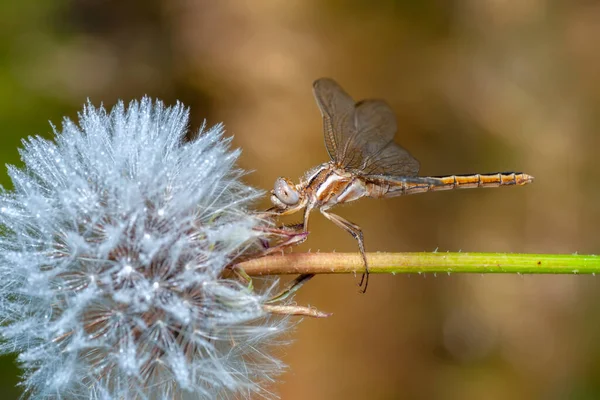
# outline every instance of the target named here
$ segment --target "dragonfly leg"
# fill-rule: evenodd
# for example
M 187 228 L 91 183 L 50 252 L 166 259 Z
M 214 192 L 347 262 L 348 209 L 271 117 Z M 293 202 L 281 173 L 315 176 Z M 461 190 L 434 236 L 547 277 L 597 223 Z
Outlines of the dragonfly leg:
M 284 227 L 279 228 L 271 227 L 258 227 L 254 229 L 265 233 L 265 237 L 262 238 L 260 242 L 263 248 L 262 253 L 263 256 L 278 252 L 283 252 L 283 250 L 292 246 L 297 245 L 305 241 L 308 233 L 301 229 Z M 269 243 L 271 238 L 275 238 L 276 242 L 273 246 Z
M 338 215 L 327 212 L 325 209 L 320 209 L 321 213 L 328 219 L 334 223 L 334 224 L 348 232 L 357 240 L 359 248 L 365 269 L 365 271 L 362 276 L 359 286 L 362 287 L 364 282 L 364 288 L 361 290 L 363 294 L 367 291 L 369 276 L 369 271 L 364 245 L 364 241 L 363 234 L 361 228 L 357 225 L 343 218 Z
M 278 228 L 263 228 L 263 230 L 272 233 L 279 234 L 280 236 L 287 237 L 287 240 L 270 249 L 265 252 L 265 255 L 281 249 L 289 247 L 292 245 L 298 245 L 302 243 L 307 239 L 308 233 L 307 227 L 308 225 L 308 219 L 311 208 L 307 208 L 303 218 L 303 222 L 292 224 L 285 224 Z
M 284 290 L 275 296 L 268 300 L 270 303 L 283 300 L 293 294 L 302 286 L 307 282 L 314 277 L 314 274 L 302 274 L 297 277 L 289 284 L 288 284 Z M 303 239 L 294 244 L 299 244 L 305 241 L 308 235 L 308 222 L 310 213 L 313 208 L 311 205 L 307 205 L 304 214 L 302 223 L 295 224 L 287 227 L 298 231 L 303 235 Z
M 280 228 L 269 228 L 273 232 L 289 236 L 288 240 L 281 243 L 265 252 L 267 254 L 292 245 L 297 245 L 303 242 L 307 239 L 308 233 L 307 227 L 310 213 L 313 207 L 309 205 L 304 210 L 303 222 L 289 225 L 284 225 Z M 274 303 L 284 300 L 295 293 L 299 289 L 307 282 L 314 277 L 314 274 L 301 274 L 292 281 L 280 292 L 266 301 L 265 303 Z
M 276 208 L 276 207 L 272 207 L 264 211 L 262 211 L 256 212 L 256 215 L 260 218 L 268 219 L 271 218 L 279 216 L 283 214 L 283 211 Z

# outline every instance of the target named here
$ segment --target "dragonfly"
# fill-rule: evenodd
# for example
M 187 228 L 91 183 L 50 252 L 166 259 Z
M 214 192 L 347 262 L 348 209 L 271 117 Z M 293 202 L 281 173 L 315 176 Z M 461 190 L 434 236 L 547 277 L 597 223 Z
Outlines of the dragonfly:
M 364 269 L 359 285 L 363 294 L 368 287 L 369 269 L 365 249 L 363 233 L 359 226 L 329 211 L 334 206 L 355 201 L 363 197 L 386 198 L 428 192 L 467 188 L 484 188 L 527 184 L 533 181 L 533 176 L 520 172 L 501 172 L 481 174 L 436 176 L 428 177 L 418 176 L 420 164 L 409 152 L 394 141 L 397 129 L 396 117 L 390 106 L 383 100 L 369 99 L 356 102 L 331 78 L 320 78 L 313 83 L 313 93 L 322 116 L 324 140 L 330 160 L 309 170 L 297 184 L 284 177 L 277 178 L 270 196 L 273 207 L 269 210 L 278 215 L 288 215 L 304 210 L 303 221 L 297 228 L 308 235 L 309 216 L 316 208 L 329 220 L 352 235 L 357 241 Z M 311 278 L 310 273 L 297 278 L 297 282 L 304 282 Z

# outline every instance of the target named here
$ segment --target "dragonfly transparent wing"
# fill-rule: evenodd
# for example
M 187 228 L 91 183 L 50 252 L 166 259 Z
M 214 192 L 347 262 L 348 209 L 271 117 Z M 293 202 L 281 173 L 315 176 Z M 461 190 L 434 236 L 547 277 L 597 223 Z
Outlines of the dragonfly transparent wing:
M 353 170 L 363 175 L 417 176 L 419 168 L 419 162 L 405 150 L 393 141 L 397 128 L 395 116 L 390 107 L 383 100 L 367 100 L 357 103 L 332 79 L 324 78 L 316 81 L 313 86 L 316 100 L 323 117 L 325 143 L 331 159 L 340 167 Z
M 381 100 L 365 100 L 356 104 L 355 114 L 356 130 L 353 136 L 348 138 L 345 147 L 345 156 L 342 164 L 347 168 L 354 169 L 365 175 L 416 176 L 420 166 L 418 161 L 406 150 L 394 142 L 397 126 L 395 115 L 387 103 Z
M 330 157 L 339 164 L 343 155 L 343 146 L 345 137 L 351 136 L 355 134 L 354 120 L 355 102 L 334 80 L 327 78 L 322 78 L 315 81 L 313 85 L 313 92 L 318 106 L 322 115 L 325 144 Z

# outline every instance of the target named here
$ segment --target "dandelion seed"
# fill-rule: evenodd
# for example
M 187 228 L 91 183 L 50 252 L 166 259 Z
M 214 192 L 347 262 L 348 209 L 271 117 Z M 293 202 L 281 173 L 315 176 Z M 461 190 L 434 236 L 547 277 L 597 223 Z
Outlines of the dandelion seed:
M 265 232 L 254 228 L 267 224 L 246 208 L 260 193 L 240 182 L 242 172 L 233 166 L 240 152 L 228 150 L 229 140 L 222 138 L 222 125 L 201 131 L 193 141 L 184 142 L 189 112 L 180 104 L 169 108 L 145 98 L 126 107 L 121 102 L 109 113 L 88 103 L 80 115 L 78 124 L 66 119 L 60 132 L 55 128 L 54 142 L 36 136 L 25 141 L 21 156 L 26 168 L 8 167 L 15 191 L 0 192 L 0 274 L 0 317 L 5 322 L 0 330 L 4 340 L 0 351 L 19 353 L 18 359 L 26 371 L 23 384 L 30 398 L 161 399 L 272 396 L 260 383 L 271 380 L 282 371 L 282 363 L 260 349 L 273 343 L 288 327 L 287 319 L 267 314 L 262 304 L 271 294 L 253 292 L 250 285 L 224 277 L 225 267 L 238 258 L 257 254 Z

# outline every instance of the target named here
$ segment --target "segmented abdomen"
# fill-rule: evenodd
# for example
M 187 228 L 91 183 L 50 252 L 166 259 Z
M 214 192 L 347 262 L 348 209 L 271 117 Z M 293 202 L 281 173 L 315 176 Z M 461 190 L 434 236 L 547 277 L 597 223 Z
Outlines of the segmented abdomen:
M 519 172 L 506 172 L 504 173 L 476 174 L 468 175 L 454 175 L 434 177 L 391 178 L 387 179 L 382 177 L 367 184 L 370 197 L 390 197 L 435 191 L 469 188 L 475 188 L 496 187 L 514 185 L 523 185 L 533 182 L 533 177 L 527 174 Z

